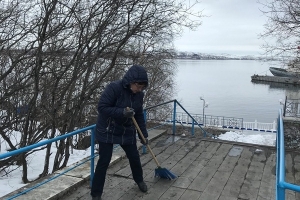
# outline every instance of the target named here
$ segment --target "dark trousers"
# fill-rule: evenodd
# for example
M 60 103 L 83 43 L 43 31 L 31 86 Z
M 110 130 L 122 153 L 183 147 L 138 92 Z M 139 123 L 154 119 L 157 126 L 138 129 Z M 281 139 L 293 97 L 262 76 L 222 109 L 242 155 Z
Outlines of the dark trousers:
M 95 197 L 96 196 L 101 196 L 103 192 L 103 188 L 104 186 L 107 169 L 111 160 L 113 149 L 113 144 L 103 143 L 99 143 L 99 160 L 98 160 L 93 179 L 92 184 L 91 192 L 91 196 Z M 126 155 L 129 160 L 130 165 L 134 181 L 137 183 L 139 183 L 143 181 L 143 174 L 139 153 L 137 149 L 137 145 L 135 144 L 132 144 L 128 145 L 120 145 L 123 149 L 125 151 Z

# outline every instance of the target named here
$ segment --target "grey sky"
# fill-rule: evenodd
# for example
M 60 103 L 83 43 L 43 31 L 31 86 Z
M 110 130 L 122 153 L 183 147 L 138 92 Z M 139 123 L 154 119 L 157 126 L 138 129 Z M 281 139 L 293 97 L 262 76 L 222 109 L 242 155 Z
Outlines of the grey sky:
M 226 53 L 234 55 L 258 55 L 264 51 L 260 48 L 263 43 L 263 39 L 259 39 L 258 35 L 264 31 L 263 25 L 265 24 L 267 19 L 259 9 L 263 7 L 254 0 L 204 0 L 194 9 L 199 11 L 203 10 L 202 14 L 209 16 L 202 18 L 202 25 L 195 31 L 185 30 L 181 38 L 175 39 L 175 48 L 180 51 L 190 51 L 202 53 Z

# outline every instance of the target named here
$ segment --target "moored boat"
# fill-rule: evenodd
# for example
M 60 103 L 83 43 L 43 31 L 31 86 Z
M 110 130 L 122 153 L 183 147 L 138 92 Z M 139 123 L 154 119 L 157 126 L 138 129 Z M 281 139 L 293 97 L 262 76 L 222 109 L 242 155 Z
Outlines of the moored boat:
M 269 69 L 271 73 L 275 76 L 286 77 L 300 77 L 300 72 L 289 70 L 291 69 L 287 69 L 272 67 L 269 68 Z

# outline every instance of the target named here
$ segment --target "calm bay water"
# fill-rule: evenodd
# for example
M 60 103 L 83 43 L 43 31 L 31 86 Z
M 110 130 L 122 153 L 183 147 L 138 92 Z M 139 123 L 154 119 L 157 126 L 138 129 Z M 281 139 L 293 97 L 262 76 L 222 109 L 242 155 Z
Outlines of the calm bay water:
M 254 83 L 250 81 L 253 74 L 266 75 L 272 75 L 269 71 L 269 67 L 277 63 L 274 62 L 266 62 L 251 60 L 177 60 L 178 69 L 176 77 L 176 88 L 177 94 L 173 95 L 184 107 L 189 112 L 193 114 L 202 114 L 203 110 L 203 101 L 199 100 L 201 95 L 209 105 L 205 110 L 205 115 L 223 116 L 228 117 L 242 118 L 248 122 L 256 120 L 260 122 L 270 123 L 277 119 L 278 111 L 282 107 L 279 102 L 279 98 L 284 100 L 287 94 L 294 93 L 298 93 L 300 88 L 281 84 L 259 83 Z

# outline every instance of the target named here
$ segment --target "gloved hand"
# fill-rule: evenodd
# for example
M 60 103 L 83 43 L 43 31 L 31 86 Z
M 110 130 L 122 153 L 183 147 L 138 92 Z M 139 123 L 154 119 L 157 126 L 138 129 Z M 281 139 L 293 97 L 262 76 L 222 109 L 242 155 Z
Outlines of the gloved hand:
M 133 108 L 124 108 L 123 113 L 124 117 L 131 118 L 133 117 L 135 113 Z
M 147 145 L 148 143 L 148 139 L 146 137 L 145 140 L 147 142 L 144 142 L 142 138 L 140 141 L 143 145 Z

